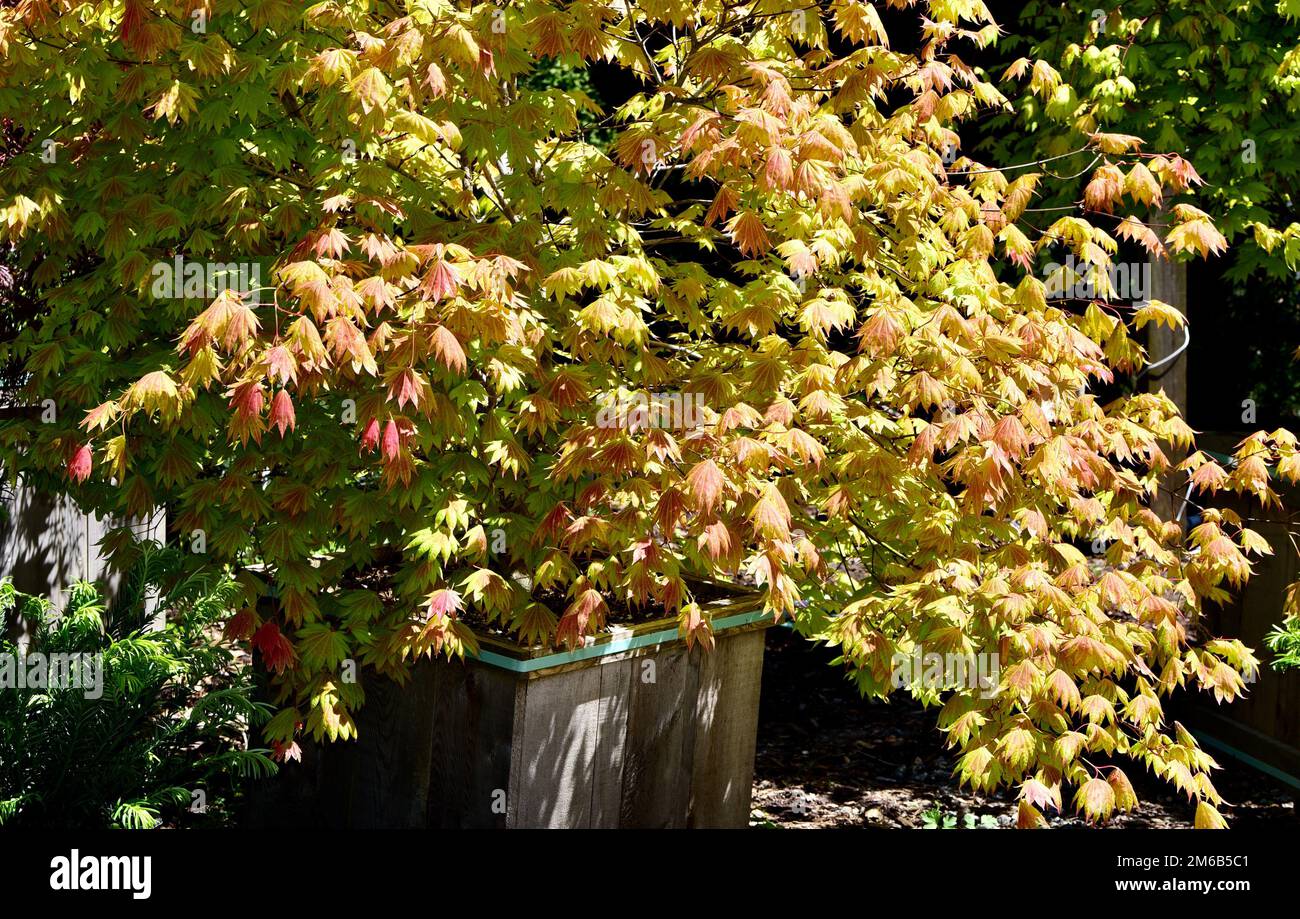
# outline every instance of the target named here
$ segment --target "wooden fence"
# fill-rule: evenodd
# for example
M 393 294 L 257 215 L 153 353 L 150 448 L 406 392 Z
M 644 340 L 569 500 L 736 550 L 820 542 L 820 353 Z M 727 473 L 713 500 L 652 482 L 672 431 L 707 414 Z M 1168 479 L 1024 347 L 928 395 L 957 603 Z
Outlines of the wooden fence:
M 1300 671 L 1275 672 L 1267 663 L 1271 656 L 1264 644 L 1264 637 L 1281 620 L 1285 587 L 1300 578 L 1300 560 L 1286 528 L 1300 529 L 1300 525 L 1287 523 L 1288 516 L 1300 516 L 1300 489 L 1273 483 L 1285 503 L 1284 509 L 1263 511 L 1253 500 L 1215 501 L 1253 519 L 1248 525 L 1269 540 L 1275 554 L 1253 561 L 1254 574 L 1234 601 L 1221 608 L 1208 607 L 1208 625 L 1216 634 L 1241 639 L 1266 663 L 1245 698 L 1221 706 L 1201 698 L 1186 705 L 1186 723 L 1216 754 L 1225 753 L 1244 760 L 1286 782 L 1300 788 Z M 1231 452 L 1238 438 L 1227 434 L 1206 434 L 1198 437 L 1198 446 L 1223 454 Z
M 99 548 L 100 541 L 106 532 L 118 524 L 84 512 L 67 496 L 49 495 L 27 486 L 20 478 L 16 484 L 6 483 L 0 493 L 0 577 L 11 577 L 16 588 L 26 593 L 48 597 L 58 605 L 68 587 L 79 580 L 102 581 L 110 597 L 116 593 L 121 578 L 109 570 Z M 160 510 L 150 519 L 131 523 L 140 538 L 165 540 L 165 514 Z

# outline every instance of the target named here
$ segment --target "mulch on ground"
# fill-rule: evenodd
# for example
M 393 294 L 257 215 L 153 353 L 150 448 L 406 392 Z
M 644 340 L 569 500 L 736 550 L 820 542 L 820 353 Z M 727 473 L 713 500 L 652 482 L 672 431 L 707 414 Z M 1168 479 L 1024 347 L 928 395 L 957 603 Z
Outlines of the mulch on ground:
M 887 703 L 862 699 L 839 667 L 829 666 L 834 654 L 780 627 L 768 630 L 750 825 L 758 827 L 869 827 L 922 828 L 931 820 L 1013 827 L 1015 807 L 1013 794 L 979 795 L 958 788 L 952 771 L 955 759 L 936 727 L 938 709 L 927 710 L 903 696 Z M 1215 755 L 1223 769 L 1215 774 L 1214 783 L 1229 804 L 1221 809 L 1233 828 L 1298 829 L 1296 790 L 1226 756 Z M 1109 827 L 1190 828 L 1194 809 L 1179 792 L 1136 769 L 1126 769 L 1142 803 L 1138 808 L 1111 821 Z M 1067 805 L 1065 816 L 1050 817 L 1053 826 L 1084 826 Z

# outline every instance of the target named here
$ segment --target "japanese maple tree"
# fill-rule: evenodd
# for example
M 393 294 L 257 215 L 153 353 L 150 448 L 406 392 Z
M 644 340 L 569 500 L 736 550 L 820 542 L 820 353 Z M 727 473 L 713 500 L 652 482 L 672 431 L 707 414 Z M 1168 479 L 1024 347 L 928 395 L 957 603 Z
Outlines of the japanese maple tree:
M 758 585 L 771 611 L 836 644 L 864 692 L 889 694 L 895 655 L 915 650 L 999 655 L 997 692 L 915 685 L 960 753 L 959 777 L 978 789 L 1019 786 L 1023 826 L 1071 803 L 1095 820 L 1136 803 L 1122 761 L 1152 769 L 1195 799 L 1198 825 L 1221 825 L 1209 756 L 1163 714 L 1163 699 L 1182 686 L 1233 699 L 1257 662 L 1240 642 L 1198 639 L 1197 610 L 1249 575 L 1248 553 L 1268 546 L 1229 512 L 1212 512 L 1189 537 L 1147 505 L 1169 463 L 1163 444 L 1189 445 L 1192 433 L 1161 394 L 1098 398 L 1098 386 L 1143 365 L 1135 329 L 1182 318 L 1159 302 L 1126 313 L 1050 303 L 1035 262 L 1061 251 L 1104 265 L 1122 236 L 1150 248 L 1219 249 L 1225 241 L 1202 210 L 1181 200 L 1161 233 L 1134 216 L 1117 227 L 1063 212 L 1041 231 L 1023 218 L 1048 177 L 1034 161 L 985 165 L 960 155 L 962 123 L 1011 103 L 967 61 L 999 35 L 982 2 L 604 2 L 408 3 L 23 2 L 0 9 L 0 114 L 20 128 L 25 151 L 0 166 L 4 234 L 46 309 L 0 352 L 26 369 L 28 401 L 53 400 L 58 420 L 9 423 L 0 435 L 6 462 L 108 514 L 141 514 L 165 502 L 181 537 L 242 572 L 250 602 L 230 623 L 276 673 L 283 709 L 267 730 L 283 753 L 301 732 L 348 738 L 363 689 L 340 674 L 350 660 L 398 677 L 415 656 L 473 650 L 469 611 L 531 642 L 574 643 L 601 629 L 613 605 L 670 610 L 692 644 L 711 642 L 696 579 L 715 577 Z M 1199 177 L 1186 158 L 1146 151 L 1135 136 L 1093 131 L 1083 140 L 1096 168 L 1082 179 L 1088 208 L 1118 213 L 1192 190 Z M 1268 463 L 1292 480 L 1300 471 L 1293 437 L 1274 431 L 1229 472 L 1194 452 L 1184 465 L 1205 489 L 1231 487 L 1270 499 Z M 703 424 L 676 426 L 608 406 L 667 392 L 701 398 Z M 157 287 L 176 261 L 242 267 L 239 289 Z M 1053 94 L 1063 80 L 1047 61 L 1025 62 L 1026 93 Z M 581 88 L 616 75 L 636 86 L 611 106 Z M 563 87 L 534 78 L 556 64 L 591 76 Z M 1105 539 L 1106 565 L 1091 567 L 1074 542 Z

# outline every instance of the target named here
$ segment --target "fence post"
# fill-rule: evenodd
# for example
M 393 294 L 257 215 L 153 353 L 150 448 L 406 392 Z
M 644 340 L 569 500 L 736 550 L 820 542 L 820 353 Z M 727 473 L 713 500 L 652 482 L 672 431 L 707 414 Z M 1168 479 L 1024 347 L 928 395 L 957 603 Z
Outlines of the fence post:
M 1148 364 L 1153 364 L 1177 354 L 1174 358 L 1152 370 L 1146 377 L 1147 391 L 1158 392 L 1163 389 L 1185 419 L 1188 411 L 1188 389 L 1187 378 L 1188 356 L 1185 346 L 1189 329 L 1170 329 L 1162 325 L 1153 324 L 1148 327 Z M 1186 316 L 1188 311 L 1187 294 L 1187 262 L 1153 257 L 1150 261 L 1151 275 L 1151 299 L 1167 303 Z M 1153 510 L 1164 519 L 1171 519 L 1179 510 L 1182 498 L 1177 494 L 1182 484 L 1182 476 L 1168 474 L 1152 503 Z M 1169 458 L 1173 464 L 1182 460 L 1183 454 L 1169 449 Z M 1168 218 L 1163 209 L 1157 219 L 1163 222 Z

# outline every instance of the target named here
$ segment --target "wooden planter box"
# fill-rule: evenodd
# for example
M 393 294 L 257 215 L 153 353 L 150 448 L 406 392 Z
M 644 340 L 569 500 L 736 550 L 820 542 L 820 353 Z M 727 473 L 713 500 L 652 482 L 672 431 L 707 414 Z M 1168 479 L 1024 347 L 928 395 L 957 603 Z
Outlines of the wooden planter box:
M 660 620 L 603 636 L 570 653 L 530 649 L 484 637 L 476 659 L 420 661 L 406 687 L 372 679 L 366 684 L 367 704 L 358 715 L 359 738 L 355 742 L 315 745 L 305 751 L 303 764 L 282 769 L 274 807 L 256 806 L 254 822 L 335 828 L 742 827 L 748 824 L 765 630 L 773 621 L 756 599 L 724 599 L 710 604 L 717 639 L 713 651 L 687 650 L 672 620 Z

